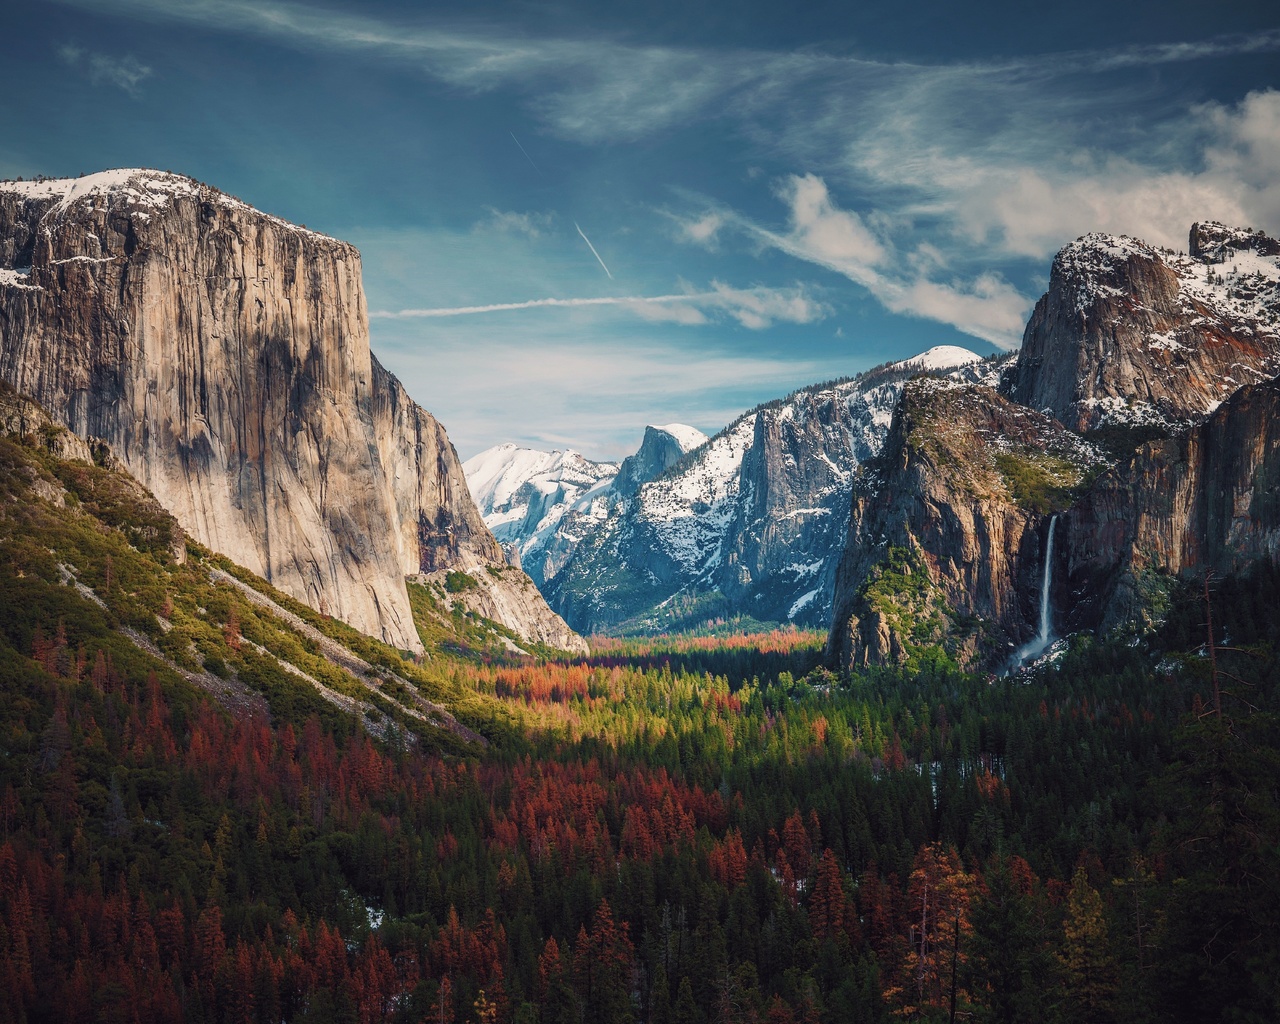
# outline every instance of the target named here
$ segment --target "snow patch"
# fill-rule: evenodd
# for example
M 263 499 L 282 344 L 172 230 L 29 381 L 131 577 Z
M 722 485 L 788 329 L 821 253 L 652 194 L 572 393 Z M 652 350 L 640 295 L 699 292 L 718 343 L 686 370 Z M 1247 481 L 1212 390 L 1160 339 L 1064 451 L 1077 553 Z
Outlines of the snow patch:
M 76 178 L 53 178 L 30 181 L 0 181 L 0 193 L 16 194 L 26 199 L 57 199 L 51 213 L 61 216 L 75 203 L 102 197 L 127 200 L 136 216 L 147 220 L 146 209 L 159 210 L 169 208 L 177 198 L 186 198 L 219 205 L 227 209 L 252 213 L 289 230 L 328 241 L 336 241 L 330 237 L 293 224 L 283 219 L 262 212 L 234 197 L 182 175 L 144 168 L 125 168 L 102 171 Z
M 696 428 L 681 423 L 673 423 L 664 425 L 651 425 L 656 430 L 666 433 L 675 440 L 683 452 L 687 453 L 702 445 L 708 440 L 708 436 Z
M 39 290 L 39 286 L 32 284 L 30 280 L 30 268 L 12 269 L 0 267 L 0 285 L 36 290 Z
M 951 345 L 939 345 L 931 348 L 922 353 L 894 364 L 894 369 L 932 371 L 951 369 L 982 361 L 982 356 L 962 347 Z
M 792 604 L 787 615 L 789 620 L 794 620 L 800 612 L 815 600 L 819 593 L 821 588 L 814 588 L 801 596 Z

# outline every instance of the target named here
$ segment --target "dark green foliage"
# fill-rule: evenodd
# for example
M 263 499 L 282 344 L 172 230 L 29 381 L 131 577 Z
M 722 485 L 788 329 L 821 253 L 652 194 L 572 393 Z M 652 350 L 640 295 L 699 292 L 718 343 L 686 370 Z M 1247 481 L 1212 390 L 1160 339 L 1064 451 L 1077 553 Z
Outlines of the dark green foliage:
M 817 667 L 822 637 L 796 633 L 612 642 L 584 661 L 493 658 L 483 622 L 453 631 L 441 589 L 410 589 L 433 656 L 417 665 L 192 544 L 180 565 L 146 498 L 93 466 L 72 471 L 40 449 L 0 440 L 0 957 L 1 1020 L 107 1019 L 126 1011 L 143 1020 L 475 1020 L 485 1005 L 508 1021 L 945 1020 L 952 958 L 959 1020 L 1080 1020 L 1085 1009 L 1131 1021 L 1279 1020 L 1280 812 L 1279 572 L 1213 584 L 1217 685 L 1207 656 L 1204 599 L 1197 587 L 1174 588 L 1166 627 L 1146 644 L 1079 639 L 1058 665 L 1016 680 L 967 676 L 941 658 L 840 678 Z M 949 865 L 958 949 L 945 948 L 943 996 L 912 1004 L 920 858 L 932 849 Z M 359 679 L 326 660 L 320 645 L 209 573 L 218 568 L 266 595 L 373 666 Z M 487 748 L 409 716 L 415 690 L 487 737 Z M 886 602 L 914 586 L 905 554 L 886 568 Z M 74 493 L 64 509 L 31 495 L 36 477 Z M 362 705 L 358 716 L 337 707 L 297 672 Z M 225 707 L 182 675 L 234 687 Z
M 1040 453 L 1026 453 L 998 452 L 995 456 L 996 466 L 1018 505 L 1042 515 L 1059 512 L 1067 508 L 1082 488 L 1080 469 L 1068 461 Z
M 462 593 L 467 590 L 476 588 L 478 584 L 472 576 L 466 572 L 451 570 L 446 573 L 445 580 L 445 587 L 448 592 L 454 594 Z

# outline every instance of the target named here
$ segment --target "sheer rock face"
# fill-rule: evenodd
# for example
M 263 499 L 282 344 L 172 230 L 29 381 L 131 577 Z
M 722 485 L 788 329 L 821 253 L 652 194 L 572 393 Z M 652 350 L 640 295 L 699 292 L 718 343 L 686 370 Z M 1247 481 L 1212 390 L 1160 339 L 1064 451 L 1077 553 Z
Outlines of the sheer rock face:
M 1060 530 L 1073 627 L 1109 628 L 1149 618 L 1168 577 L 1199 574 L 1207 568 L 1222 573 L 1242 571 L 1258 560 L 1280 561 L 1280 379 L 1241 388 L 1206 420 L 1174 438 L 1149 444 L 1099 478 L 1079 503 L 1064 515 Z
M 829 655 L 840 667 L 901 663 L 937 648 L 967 667 L 994 667 L 1036 630 L 1038 585 L 1044 571 L 1048 517 L 1059 510 L 1102 456 L 1051 418 L 1009 402 L 988 387 L 945 380 L 919 379 L 906 384 L 881 454 L 866 464 L 855 485 L 848 535 L 836 582 Z
M 192 537 L 258 573 L 298 598 L 400 648 L 419 650 L 403 575 L 448 562 L 501 561 L 501 554 L 471 505 L 456 455 L 436 420 L 413 404 L 395 379 L 371 358 L 359 255 L 354 247 L 266 215 L 191 179 L 150 171 L 113 171 L 70 180 L 0 184 L 0 377 L 41 403 L 79 436 L 106 439 L 128 471 L 152 492 Z
M 410 575 L 452 568 L 467 570 L 483 565 L 502 565 L 507 560 L 500 546 L 484 524 L 467 487 L 460 461 L 440 422 L 411 399 L 399 381 L 373 358 L 374 401 L 373 418 L 381 463 L 388 468 L 396 520 L 399 524 L 398 544 L 403 574 Z
M 1006 394 L 1015 401 L 1049 413 L 1073 429 L 1082 431 L 1109 424 L 1146 424 L 1181 427 L 1201 419 L 1240 386 L 1268 378 L 1280 370 L 1280 244 L 1262 234 L 1210 223 L 1192 225 L 1189 255 L 1155 247 L 1132 238 L 1090 234 L 1065 247 L 1054 260 L 1048 292 L 1039 300 L 1025 331 L 1021 353 Z
M 614 492 L 622 496 L 633 496 L 641 485 L 655 478 L 674 465 L 689 451 L 706 441 L 706 436 L 692 428 L 682 427 L 679 434 L 673 432 L 673 427 L 657 427 L 647 424 L 640 448 L 632 455 L 623 460 L 613 483 Z

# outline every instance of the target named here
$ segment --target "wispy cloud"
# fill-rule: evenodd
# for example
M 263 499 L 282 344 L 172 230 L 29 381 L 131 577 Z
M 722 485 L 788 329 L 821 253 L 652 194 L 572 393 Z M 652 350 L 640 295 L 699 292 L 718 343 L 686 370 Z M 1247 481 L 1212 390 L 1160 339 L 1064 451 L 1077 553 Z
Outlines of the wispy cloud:
M 719 231 L 724 225 L 724 217 L 714 210 L 693 217 L 685 218 L 668 214 L 676 222 L 678 236 L 681 240 L 694 243 L 710 249 L 716 249 Z
M 664 321 L 689 325 L 702 324 L 721 314 L 750 329 L 762 329 L 778 322 L 804 324 L 819 321 L 829 314 L 829 307 L 815 298 L 804 287 L 739 289 L 714 281 L 710 291 L 651 296 L 635 296 L 544 298 L 507 303 L 370 312 L 370 319 L 428 319 L 458 317 L 546 308 L 618 307 L 650 321 Z
M 1023 59 L 953 65 L 890 63 L 813 51 L 781 52 L 637 45 L 606 38 L 536 38 L 483 28 L 460 28 L 438 20 L 398 21 L 275 0 L 58 0 L 62 4 L 149 20 L 176 22 L 269 38 L 293 47 L 361 51 L 413 65 L 444 82 L 481 91 L 512 85 L 528 92 L 530 105 L 558 132 L 577 139 L 633 138 L 702 117 L 726 115 L 750 120 L 791 105 L 796 96 L 855 95 L 873 103 L 889 93 L 911 92 L 919 81 L 959 85 L 984 79 L 1021 85 L 1070 75 L 1280 51 L 1280 30 L 1166 44 L 1029 56 Z M 797 121 L 802 129 L 824 115 L 824 103 Z
M 472 229 L 478 231 L 491 230 L 506 233 L 522 234 L 532 239 L 538 239 L 549 230 L 555 221 L 554 215 L 550 213 L 503 211 L 492 207 L 487 207 L 487 217 L 477 222 Z
M 720 224 L 792 257 L 831 270 L 864 287 L 890 311 L 937 321 L 1006 349 L 1017 345 L 1032 300 L 994 273 L 984 272 L 967 281 L 955 276 L 940 281 L 936 276 L 944 261 L 938 252 L 926 244 L 907 254 L 897 251 L 888 239 L 879 237 L 857 213 L 841 208 L 832 197 L 825 181 L 812 174 L 789 177 L 776 191 L 787 205 L 790 223 L 787 230 L 776 230 L 728 209 L 715 212 Z
M 774 356 L 683 346 L 669 339 L 640 338 L 623 347 L 602 346 L 549 327 L 544 333 L 495 340 L 485 331 L 486 360 L 475 359 L 476 340 L 470 331 L 433 334 L 429 342 L 406 340 L 379 348 L 379 358 L 403 379 L 425 381 L 418 398 L 439 417 L 464 458 L 494 443 L 494 423 L 506 424 L 508 438 L 536 446 L 573 447 L 592 458 L 620 458 L 636 450 L 644 422 L 688 422 L 710 433 L 723 426 L 750 404 L 747 394 L 780 393 L 834 373 L 830 366 L 789 354 Z
M 606 37 L 537 37 L 503 29 L 425 19 L 399 21 L 274 0 L 57 0 L 96 11 L 268 38 L 285 46 L 372 55 L 468 92 L 508 90 L 538 119 L 541 131 L 583 143 L 636 140 L 702 121 L 723 120 L 751 141 L 775 168 L 790 169 L 782 195 L 791 221 L 785 230 L 739 216 L 714 203 L 680 218 L 681 237 L 708 249 L 723 245 L 728 226 L 771 248 L 836 271 L 871 292 L 887 309 L 936 319 L 1002 346 L 1015 343 L 1030 299 L 990 268 L 1011 263 L 1038 269 L 1062 243 L 1090 229 L 1126 232 L 1168 245 L 1180 244 L 1190 221 L 1209 217 L 1280 228 L 1279 92 L 1263 90 L 1233 105 L 1191 105 L 1171 87 L 1135 70 L 1280 52 L 1280 30 L 1176 42 L 944 64 L 879 61 L 812 50 L 788 52 L 639 45 Z M 688 324 L 724 312 L 702 306 L 641 303 L 642 314 Z M 111 79 L 104 65 L 101 79 L 135 90 L 146 68 L 123 68 Z
M 61 62 L 84 73 L 95 85 L 106 84 L 114 86 L 135 97 L 139 95 L 141 83 L 152 75 L 152 69 L 142 64 L 132 54 L 119 57 L 90 52 L 79 46 L 68 44 L 59 48 L 57 54 Z

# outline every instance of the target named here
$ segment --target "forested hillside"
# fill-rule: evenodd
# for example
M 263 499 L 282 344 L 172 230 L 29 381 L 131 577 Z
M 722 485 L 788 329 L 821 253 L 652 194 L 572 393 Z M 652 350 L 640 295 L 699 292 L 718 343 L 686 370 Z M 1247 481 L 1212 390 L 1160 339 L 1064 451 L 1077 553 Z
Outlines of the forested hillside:
M 1141 641 L 1079 639 L 1058 664 L 1015 679 L 965 675 L 944 661 L 837 676 L 818 666 L 823 637 L 805 632 L 599 641 L 589 659 L 505 655 L 499 626 L 447 608 L 436 590 L 411 591 L 426 656 L 415 660 L 286 599 L 246 572 L 188 542 L 142 490 L 108 468 L 66 458 L 52 430 L 0 441 L 0 985 L 0 1020 L 206 1021 L 833 1022 L 902 1019 L 1016 1021 L 1276 1020 L 1280 1013 L 1280 759 L 1277 571 L 1179 592 L 1163 629 Z

